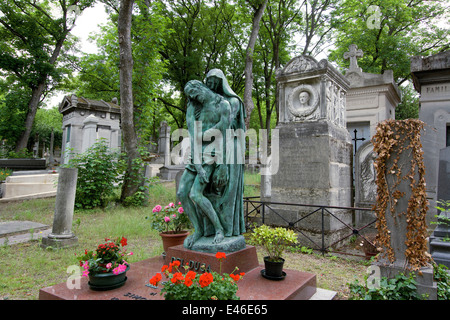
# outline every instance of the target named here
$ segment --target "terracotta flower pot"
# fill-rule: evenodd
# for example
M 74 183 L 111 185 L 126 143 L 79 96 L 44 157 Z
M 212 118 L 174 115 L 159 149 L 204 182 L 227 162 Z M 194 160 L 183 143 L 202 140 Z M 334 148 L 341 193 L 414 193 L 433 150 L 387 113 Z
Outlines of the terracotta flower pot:
M 167 251 L 169 247 L 178 245 L 183 244 L 184 241 L 189 234 L 189 232 L 187 231 L 182 231 L 179 233 L 175 233 L 172 231 L 168 231 L 170 232 L 161 232 L 160 235 L 162 239 L 164 251 L 167 252 Z

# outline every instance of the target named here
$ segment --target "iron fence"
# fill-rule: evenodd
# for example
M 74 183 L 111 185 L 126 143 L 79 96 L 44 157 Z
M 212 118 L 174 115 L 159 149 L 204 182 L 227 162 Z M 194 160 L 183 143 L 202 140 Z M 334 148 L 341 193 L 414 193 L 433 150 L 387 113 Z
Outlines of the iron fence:
M 247 230 L 252 230 L 254 222 L 259 220 L 262 224 L 266 224 L 267 216 L 272 213 L 286 223 L 284 226 L 294 230 L 309 240 L 309 246 L 314 250 L 319 251 L 323 254 L 331 252 L 336 253 L 357 256 L 363 256 L 363 255 L 332 249 L 338 244 L 353 236 L 359 237 L 373 246 L 373 243 L 362 234 L 363 230 L 373 226 L 374 227 L 376 222 L 376 218 L 368 223 L 361 226 L 355 226 L 353 222 L 350 224 L 341 219 L 329 210 L 346 210 L 354 214 L 356 211 L 369 212 L 373 212 L 371 208 L 348 207 L 313 205 L 294 203 L 283 203 L 279 202 L 263 201 L 258 197 L 244 197 L 245 217 Z M 346 230 L 349 232 L 337 240 L 329 244 L 325 244 L 325 232 L 324 223 L 326 215 L 341 222 Z M 316 214 L 321 215 L 321 242 L 317 243 L 302 230 L 301 223 L 307 218 Z M 297 207 L 310 208 L 311 211 L 305 214 L 305 212 L 301 218 L 291 221 L 288 219 L 274 207 L 278 205 Z

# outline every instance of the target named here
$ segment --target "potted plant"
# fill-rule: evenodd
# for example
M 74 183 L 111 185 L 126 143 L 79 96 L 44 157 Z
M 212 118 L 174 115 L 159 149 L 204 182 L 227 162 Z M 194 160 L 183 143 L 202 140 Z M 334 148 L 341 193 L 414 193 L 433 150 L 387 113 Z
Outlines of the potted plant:
M 163 273 L 168 280 L 162 283 L 163 287 L 160 293 L 163 295 L 165 300 L 240 300 L 236 293 L 238 289 L 237 283 L 246 273 L 234 274 L 234 272 L 239 269 L 236 267 L 231 274 L 221 274 L 221 269 L 218 273 L 214 271 L 212 272 L 197 273 L 189 269 L 188 263 L 186 266 L 180 266 L 180 261 L 176 260 L 167 265 L 162 266 L 161 272 L 152 277 L 149 282 L 151 286 L 156 287 L 161 282 Z M 219 261 L 221 267 L 222 259 L 226 258 L 225 252 L 217 252 L 216 257 Z M 180 271 L 185 268 L 184 272 Z
M 125 261 L 125 257 L 133 254 L 132 252 L 128 253 L 123 249 L 127 244 L 127 239 L 123 237 L 120 237 L 114 240 L 106 238 L 104 243 L 98 245 L 95 251 L 89 251 L 86 249 L 83 255 L 78 258 L 80 265 L 83 269 L 82 276 L 90 277 L 88 283 L 91 289 L 96 290 L 108 290 L 120 287 L 127 281 L 126 273 L 130 268 L 129 264 Z
M 171 203 L 163 208 L 161 205 L 157 205 L 153 208 L 152 213 L 151 224 L 152 228 L 160 232 L 163 243 L 165 253 L 169 247 L 182 244 L 187 236 L 189 235 L 189 231 L 187 230 L 190 226 L 190 221 L 183 209 L 179 201 L 178 205 Z
M 266 225 L 262 225 L 254 230 L 251 236 L 251 240 L 256 244 L 263 246 L 268 255 L 264 257 L 265 269 L 260 272 L 266 278 L 273 280 L 283 280 L 286 274 L 283 271 L 284 259 L 282 258 L 282 254 L 286 248 L 298 242 L 297 237 L 294 231 L 281 227 L 270 227 Z

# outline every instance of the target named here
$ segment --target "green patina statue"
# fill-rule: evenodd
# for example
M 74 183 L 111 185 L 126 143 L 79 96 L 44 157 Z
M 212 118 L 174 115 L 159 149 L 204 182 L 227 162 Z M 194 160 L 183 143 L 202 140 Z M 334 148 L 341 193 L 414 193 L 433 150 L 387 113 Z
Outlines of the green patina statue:
M 222 71 L 218 69 L 213 69 L 207 74 L 206 85 L 196 80 L 189 81 L 184 88 L 188 99 L 186 118 L 191 142 L 191 158 L 181 178 L 177 194 L 195 229 L 194 233 L 186 239 L 184 246 L 195 251 L 212 252 L 222 251 L 231 252 L 245 248 L 245 241 L 242 235 L 245 230 L 243 206 L 243 185 L 245 142 L 245 110 L 242 101 L 231 89 Z

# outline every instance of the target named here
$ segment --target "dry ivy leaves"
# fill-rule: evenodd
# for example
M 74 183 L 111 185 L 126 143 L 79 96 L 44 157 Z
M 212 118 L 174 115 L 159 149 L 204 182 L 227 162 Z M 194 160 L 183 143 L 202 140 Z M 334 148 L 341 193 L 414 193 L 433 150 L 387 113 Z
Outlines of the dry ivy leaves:
M 377 201 L 373 208 L 377 217 L 378 241 L 384 250 L 380 256 L 388 259 L 391 263 L 395 261 L 395 255 L 391 245 L 390 231 L 387 224 L 385 214 L 390 213 L 393 217 L 405 214 L 407 223 L 406 244 L 405 255 L 410 269 L 417 270 L 428 264 L 431 258 L 427 250 L 427 242 L 426 238 L 427 228 L 425 219 L 428 208 L 428 202 L 426 198 L 425 168 L 423 161 L 423 153 L 420 138 L 424 123 L 416 118 L 406 120 L 387 120 L 379 124 L 375 134 L 372 139 L 374 150 L 378 156 L 375 162 L 377 193 Z M 407 202 L 406 212 L 401 210 L 396 204 L 407 194 L 397 189 L 403 181 L 408 181 L 411 189 L 411 196 Z M 411 160 L 409 165 L 400 159 L 401 155 L 405 155 L 407 151 L 406 157 Z

